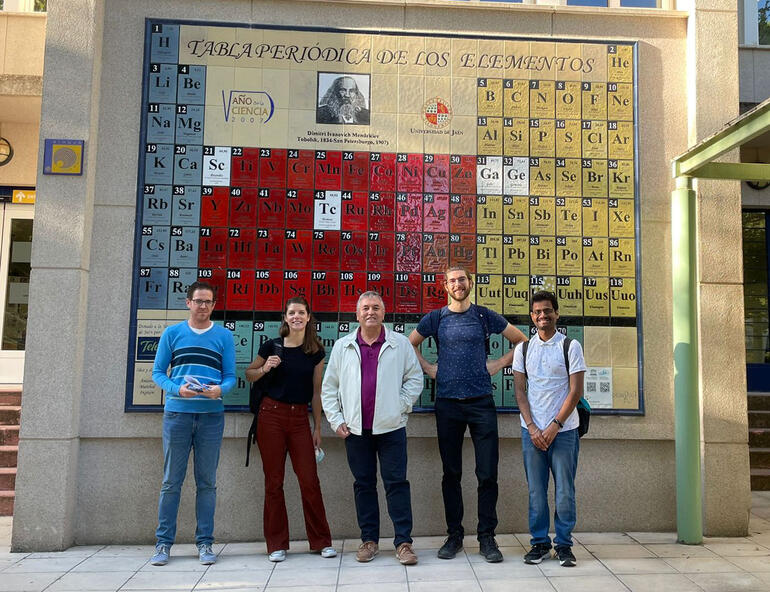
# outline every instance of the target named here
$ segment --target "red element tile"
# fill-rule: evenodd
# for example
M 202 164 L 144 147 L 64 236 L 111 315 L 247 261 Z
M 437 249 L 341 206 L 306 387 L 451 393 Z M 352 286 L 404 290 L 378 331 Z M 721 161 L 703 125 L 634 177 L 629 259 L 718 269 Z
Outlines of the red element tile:
M 313 271 L 311 278 L 311 309 L 316 312 L 337 312 L 339 305 L 339 292 L 340 274 L 336 271 Z
M 423 230 L 426 232 L 435 232 L 449 233 L 449 194 L 424 194 L 423 203 Z
M 283 268 L 283 256 L 284 230 L 259 228 L 257 231 L 257 262 L 256 267 L 262 269 L 279 269 Z
M 225 268 L 227 263 L 227 240 L 229 228 L 221 228 L 201 227 L 199 231 L 198 268 Z
M 283 271 L 279 269 L 269 270 L 259 269 L 255 271 L 255 294 L 254 311 L 282 311 L 284 302 L 283 293 L 283 284 L 282 279 Z
M 233 147 L 231 150 L 231 162 L 230 183 L 232 186 L 255 187 L 259 185 L 258 181 L 259 175 L 259 148 L 241 148 Z
M 367 231 L 347 231 L 343 230 L 340 234 L 341 235 L 342 269 L 354 271 L 365 271 L 367 263 Z
M 396 229 L 399 231 L 407 231 L 418 232 L 422 231 L 423 225 L 423 193 L 396 193 Z
M 312 253 L 313 251 L 312 230 L 302 230 L 286 229 L 284 232 L 285 237 L 284 246 L 285 268 L 297 270 L 312 270 Z
M 396 190 L 396 153 L 385 153 L 371 152 L 369 160 L 370 160 L 369 191 L 386 191 L 391 192 Z
M 201 226 L 218 227 L 228 227 L 229 212 L 230 190 L 228 187 L 202 187 L 201 208 Z
M 409 232 L 396 232 L 396 271 L 403 272 L 420 272 L 422 269 L 422 244 L 423 236 L 421 233 Z
M 283 275 L 283 289 L 285 300 L 296 297 L 301 296 L 310 302 L 311 290 L 311 271 L 284 270 Z
M 314 152 L 310 150 L 288 150 L 287 165 L 287 183 L 286 187 L 289 189 L 314 189 L 313 181 L 314 163 Z
M 256 250 L 257 246 L 256 237 L 257 232 L 256 228 L 230 228 L 228 232 L 228 262 L 227 267 L 231 269 L 233 268 L 244 269 L 254 269 L 256 265 Z
M 396 273 L 394 286 L 395 292 L 395 313 L 419 313 L 421 310 L 421 275 L 418 273 Z
M 368 236 L 368 248 L 367 267 L 369 271 L 392 272 L 394 269 L 394 252 L 395 248 L 394 243 L 395 237 L 394 233 L 369 231 Z
M 423 192 L 423 155 L 419 154 L 405 154 L 401 153 L 397 155 L 397 191 L 402 192 Z
M 226 270 L 224 266 L 218 267 L 207 267 L 205 268 L 199 267 L 198 272 L 198 280 L 205 281 L 214 286 L 218 300 L 222 301 L 226 290 Z
M 449 247 L 449 235 L 442 233 L 425 233 L 423 236 L 423 270 L 426 272 L 443 273 L 447 268 L 449 263 L 449 255 L 448 251 Z
M 367 213 L 369 196 L 368 192 L 360 191 L 343 191 L 341 197 L 342 205 L 341 228 L 345 230 L 368 230 Z
M 345 191 L 367 191 L 369 187 L 369 153 L 365 152 L 343 152 L 342 163 L 342 189 Z
M 225 301 L 226 309 L 231 311 L 240 310 L 253 310 L 254 306 L 254 296 L 255 280 L 253 268 L 251 269 L 228 269 L 226 280 L 226 296 Z
M 385 305 L 386 312 L 394 310 L 394 298 L 395 294 L 394 285 L 394 273 L 370 272 L 367 275 L 367 291 L 377 291 L 381 296 Z
M 286 191 L 286 226 L 299 229 L 312 229 L 314 217 L 314 195 L 312 189 L 304 189 L 298 190 L 290 189 Z
M 457 156 L 453 155 L 450 159 L 451 193 L 463 193 L 468 194 L 476 192 L 476 156 Z
M 454 233 L 450 235 L 450 255 L 449 262 L 450 266 L 462 266 L 471 273 L 475 273 L 476 269 L 476 234 L 458 234 Z
M 440 273 L 422 273 L 422 312 L 427 312 L 431 310 L 443 307 L 447 304 L 447 296 L 443 286 L 443 271 Z
M 257 227 L 257 203 L 258 189 L 254 188 L 230 187 L 229 210 L 230 208 L 229 223 L 230 227 Z
M 355 312 L 359 296 L 366 291 L 367 281 L 366 273 L 362 271 L 341 271 L 340 278 L 339 310 L 342 312 Z
M 449 154 L 424 154 L 424 173 L 423 177 L 424 185 L 424 192 L 433 193 L 449 193 L 450 189 L 449 174 L 450 176 L 449 163 Z
M 259 226 L 262 228 L 268 228 L 283 229 L 286 225 L 284 208 L 286 201 L 286 190 L 282 189 L 277 189 L 259 188 L 259 195 L 258 208 L 259 214 Z
M 466 195 L 451 194 L 450 199 L 449 211 L 450 213 L 450 232 L 455 233 L 476 233 L 476 195 Z
M 315 173 L 315 190 L 341 190 L 342 184 L 341 166 L 342 164 L 342 153 L 338 151 L 326 151 L 320 150 L 315 152 L 315 163 L 314 167 Z
M 395 223 L 395 194 L 391 192 L 370 192 L 368 208 L 369 229 L 379 231 L 393 231 Z
M 318 270 L 340 270 L 340 231 L 316 231 L 313 231 L 313 269 Z
M 286 188 L 287 176 L 287 149 L 281 149 L 261 148 L 259 151 L 259 186 L 271 188 Z

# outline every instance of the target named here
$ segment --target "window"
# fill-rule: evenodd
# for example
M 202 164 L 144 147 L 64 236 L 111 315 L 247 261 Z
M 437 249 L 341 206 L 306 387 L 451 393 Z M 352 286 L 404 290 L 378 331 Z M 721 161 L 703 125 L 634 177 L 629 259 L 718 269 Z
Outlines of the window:
M 770 363 L 770 345 L 768 341 L 769 330 L 768 299 L 767 211 L 747 210 L 743 212 L 743 248 L 746 355 L 746 363 Z
M 770 0 L 758 0 L 757 7 L 758 29 L 758 41 L 760 45 L 770 45 Z

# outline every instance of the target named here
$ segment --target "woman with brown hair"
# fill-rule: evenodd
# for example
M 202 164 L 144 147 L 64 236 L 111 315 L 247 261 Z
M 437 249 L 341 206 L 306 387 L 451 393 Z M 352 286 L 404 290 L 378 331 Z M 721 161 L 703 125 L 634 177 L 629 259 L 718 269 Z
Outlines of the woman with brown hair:
M 265 481 L 264 532 L 270 561 L 277 562 L 285 560 L 289 544 L 288 520 L 283 488 L 286 456 L 288 452 L 300 487 L 305 524 L 311 552 L 320 553 L 323 558 L 335 557 L 337 553 L 332 544 L 316 467 L 316 455 L 321 443 L 321 407 L 320 395 L 324 364 L 325 351 L 316 333 L 315 324 L 307 300 L 301 296 L 287 300 L 283 321 L 279 333 L 282 339 L 270 340 L 261 345 L 257 357 L 246 370 L 246 377 L 249 382 L 268 380 L 258 416 L 257 441 L 261 456 Z M 308 404 L 312 404 L 313 428 L 311 433 L 308 417 Z

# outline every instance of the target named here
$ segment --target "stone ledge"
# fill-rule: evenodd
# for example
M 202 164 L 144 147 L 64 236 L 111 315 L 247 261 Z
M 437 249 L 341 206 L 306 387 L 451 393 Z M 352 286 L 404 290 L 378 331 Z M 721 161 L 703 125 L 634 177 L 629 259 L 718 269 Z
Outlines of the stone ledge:
M 0 74 L 0 95 L 21 96 L 42 96 L 42 76 L 30 75 Z

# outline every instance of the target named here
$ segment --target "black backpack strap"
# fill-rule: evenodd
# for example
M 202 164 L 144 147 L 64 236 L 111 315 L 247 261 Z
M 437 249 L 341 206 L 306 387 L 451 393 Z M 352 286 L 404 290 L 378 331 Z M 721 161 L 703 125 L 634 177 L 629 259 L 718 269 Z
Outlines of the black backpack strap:
M 525 379 L 527 376 L 526 359 L 529 342 L 528 340 L 525 340 L 522 344 L 523 363 L 524 367 L 524 371 Z
M 567 376 L 569 378 L 570 361 L 569 360 L 569 350 L 572 339 L 565 336 L 563 343 L 563 352 Z
M 472 304 L 471 306 L 475 307 L 475 310 L 484 331 L 485 341 L 485 347 L 486 355 L 489 356 L 490 354 L 490 336 L 488 316 L 488 308 L 478 305 Z
M 258 419 L 255 413 L 247 436 L 246 449 L 247 452 L 245 466 L 247 467 L 249 466 L 250 452 L 251 446 L 256 442 L 256 438 L 257 422 Z

